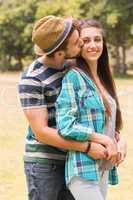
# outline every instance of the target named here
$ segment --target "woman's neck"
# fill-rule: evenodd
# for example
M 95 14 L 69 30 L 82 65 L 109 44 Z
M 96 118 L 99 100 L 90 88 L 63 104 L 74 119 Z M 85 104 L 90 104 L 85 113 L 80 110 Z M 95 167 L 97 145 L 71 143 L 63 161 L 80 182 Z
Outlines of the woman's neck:
M 104 84 L 102 84 L 97 72 L 97 61 L 88 61 L 87 63 L 89 66 L 90 71 L 93 79 L 100 92 L 104 91 L 105 93 L 105 89 L 103 85 Z
M 97 70 L 97 61 L 87 61 L 87 63 L 91 72 L 91 73 L 93 77 L 93 78 L 97 78 L 98 77 Z

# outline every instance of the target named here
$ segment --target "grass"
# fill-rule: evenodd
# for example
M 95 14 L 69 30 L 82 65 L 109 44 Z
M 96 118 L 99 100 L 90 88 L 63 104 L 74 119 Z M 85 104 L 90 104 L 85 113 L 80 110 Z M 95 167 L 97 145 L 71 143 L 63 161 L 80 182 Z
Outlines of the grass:
M 115 79 L 119 79 L 118 80 L 120 79 L 121 80 L 133 80 L 133 74 L 129 74 L 125 75 L 117 75 L 116 74 Z
M 23 166 L 22 157 L 24 146 L 25 131 L 26 125 L 26 121 L 20 108 L 18 101 L 17 90 L 18 74 L 12 74 L 14 75 L 6 74 L 2 74 L 4 75 L 0 75 L 0 159 L 1 157 L 0 166 L 0 199 L 3 200 L 26 200 L 26 187 L 24 175 L 23 170 Z
M 20 108 L 17 92 L 17 85 L 19 77 L 19 73 L 5 73 L 0 75 L 0 159 L 1 157 L 0 166 L 0 200 L 27 200 L 26 195 L 26 186 L 24 174 L 23 169 L 23 162 L 22 157 L 24 149 L 25 133 L 27 123 L 24 117 L 23 113 Z M 120 182 L 118 186 L 109 187 L 108 200 L 123 200 L 127 199 L 129 200 L 133 200 L 133 162 L 132 158 L 133 152 L 133 134 L 132 129 L 133 125 L 133 79 L 121 79 L 117 78 L 116 81 L 118 92 L 124 118 L 124 127 L 122 133 L 127 138 L 128 146 L 128 153 L 127 157 L 125 161 L 119 168 Z

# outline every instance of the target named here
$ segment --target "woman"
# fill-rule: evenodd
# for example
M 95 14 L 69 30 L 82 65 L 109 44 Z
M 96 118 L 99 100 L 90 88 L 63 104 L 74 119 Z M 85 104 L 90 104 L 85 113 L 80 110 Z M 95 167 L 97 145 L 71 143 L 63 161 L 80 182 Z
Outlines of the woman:
M 123 161 L 118 150 L 119 138 L 118 132 L 119 132 L 122 126 L 122 121 L 121 114 L 113 80 L 109 69 L 108 58 L 108 54 L 105 40 L 103 34 L 102 26 L 96 21 L 92 19 L 92 20 L 81 21 L 80 26 L 80 35 L 84 43 L 82 50 L 81 57 L 77 59 L 77 67 L 69 71 L 65 76 L 62 83 L 62 89 L 56 103 L 57 113 L 57 125 L 60 133 L 63 137 L 80 141 L 84 141 L 86 140 L 96 142 L 103 145 L 107 150 L 107 155 L 106 160 L 94 160 L 91 156 L 87 156 L 87 154 L 75 151 L 69 151 L 66 163 L 66 183 L 71 191 L 76 200 L 84 199 L 85 200 L 102 200 L 106 198 L 106 195 L 109 177 L 109 184 L 118 184 L 116 165 Z M 89 141 L 87 152 L 91 148 L 91 144 Z

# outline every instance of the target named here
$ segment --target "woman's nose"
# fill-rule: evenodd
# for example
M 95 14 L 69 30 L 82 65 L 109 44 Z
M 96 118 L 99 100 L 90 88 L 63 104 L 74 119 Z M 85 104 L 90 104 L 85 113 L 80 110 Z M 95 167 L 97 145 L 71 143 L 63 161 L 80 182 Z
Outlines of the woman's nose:
M 91 48 L 95 48 L 96 46 L 95 42 L 92 40 L 89 45 Z

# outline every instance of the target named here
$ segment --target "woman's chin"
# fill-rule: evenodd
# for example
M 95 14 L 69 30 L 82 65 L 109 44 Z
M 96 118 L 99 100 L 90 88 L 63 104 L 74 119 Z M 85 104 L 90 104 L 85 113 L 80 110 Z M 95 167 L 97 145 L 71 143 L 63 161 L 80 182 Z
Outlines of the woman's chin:
M 87 60 L 91 62 L 96 61 L 98 61 L 99 57 L 87 57 Z

